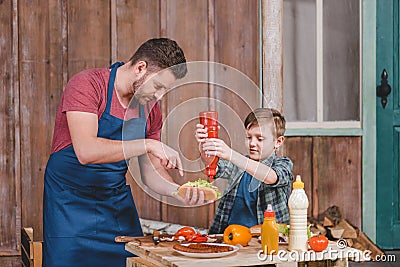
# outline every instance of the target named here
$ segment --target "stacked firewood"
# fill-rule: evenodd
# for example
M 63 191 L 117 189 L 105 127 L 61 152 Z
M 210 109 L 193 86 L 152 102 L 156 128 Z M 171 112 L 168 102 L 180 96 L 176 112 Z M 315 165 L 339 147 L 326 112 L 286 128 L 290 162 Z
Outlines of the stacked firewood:
M 325 235 L 329 240 L 336 241 L 341 239 L 346 240 L 347 246 L 363 251 L 367 250 L 371 251 L 371 259 L 374 260 L 378 254 L 380 256 L 385 253 L 375 244 L 368 238 L 368 236 L 348 221 L 342 217 L 339 207 L 335 206 L 330 207 L 324 212 L 318 216 L 318 219 L 312 218 L 308 218 L 311 225 L 310 229 L 312 233 L 320 235 Z

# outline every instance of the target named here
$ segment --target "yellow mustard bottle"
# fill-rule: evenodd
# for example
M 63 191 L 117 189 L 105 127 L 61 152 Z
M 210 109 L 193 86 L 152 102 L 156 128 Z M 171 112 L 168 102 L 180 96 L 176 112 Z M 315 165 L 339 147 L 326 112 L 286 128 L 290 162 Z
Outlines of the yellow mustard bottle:
M 264 221 L 261 228 L 261 242 L 263 253 L 269 255 L 278 253 L 279 230 L 276 221 L 275 212 L 273 211 L 271 203 L 270 205 L 269 203 L 267 209 L 264 213 Z

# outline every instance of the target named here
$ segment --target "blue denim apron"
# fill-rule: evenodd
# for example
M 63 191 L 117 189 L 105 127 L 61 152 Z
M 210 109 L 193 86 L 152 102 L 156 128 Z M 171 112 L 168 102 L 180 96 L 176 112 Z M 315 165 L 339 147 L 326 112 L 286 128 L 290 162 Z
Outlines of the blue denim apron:
M 120 235 L 139 236 L 143 235 L 137 212 L 129 186 L 126 182 L 127 162 L 123 160 L 115 163 L 81 165 L 78 160 L 72 145 L 66 148 L 51 154 L 45 172 L 43 213 L 44 229 L 44 251 L 43 266 L 53 267 L 58 266 L 80 266 L 84 267 L 97 266 L 125 266 L 127 257 L 133 255 L 125 251 L 123 243 L 114 243 L 114 237 Z M 112 68 L 108 85 L 108 94 L 106 108 L 98 123 L 98 137 L 116 140 L 122 140 L 122 129 L 124 125 L 124 139 L 145 139 L 146 120 L 142 104 L 140 107 L 140 116 L 127 121 L 122 120 L 110 114 L 116 69 L 124 63 L 117 62 L 109 68 Z M 129 133 L 128 138 L 125 133 Z

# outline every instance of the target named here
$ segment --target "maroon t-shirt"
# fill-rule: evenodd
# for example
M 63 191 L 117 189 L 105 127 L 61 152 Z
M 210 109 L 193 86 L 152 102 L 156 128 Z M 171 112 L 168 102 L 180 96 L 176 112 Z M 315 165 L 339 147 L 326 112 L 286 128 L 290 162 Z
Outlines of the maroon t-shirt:
M 68 83 L 61 97 L 57 112 L 51 153 L 56 152 L 72 144 L 66 117 L 66 111 L 77 111 L 93 113 L 97 115 L 99 119 L 105 110 L 107 99 L 107 90 L 110 73 L 109 68 L 98 68 L 85 70 L 73 76 Z M 162 125 L 162 117 L 160 107 L 156 101 L 152 101 L 144 109 L 147 117 L 146 138 L 160 140 L 160 136 Z M 114 88 L 113 93 L 110 114 L 123 120 L 127 110 L 120 104 Z M 130 117 L 139 117 L 139 105 L 129 112 Z M 151 109 L 149 113 L 150 106 Z

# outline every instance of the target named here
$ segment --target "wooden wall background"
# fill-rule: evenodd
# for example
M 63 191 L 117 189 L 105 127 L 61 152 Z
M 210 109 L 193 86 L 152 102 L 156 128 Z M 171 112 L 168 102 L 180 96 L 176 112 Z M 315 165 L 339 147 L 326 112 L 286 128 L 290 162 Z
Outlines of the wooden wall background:
M 57 105 L 65 84 L 72 75 L 85 68 L 108 66 L 114 60 L 127 61 L 138 45 L 150 38 L 164 36 L 174 39 L 182 46 L 189 61 L 202 60 L 216 61 L 240 70 L 251 78 L 257 84 L 259 80 L 259 58 L 258 1 L 226 0 L 190 1 L 181 0 L 133 1 L 113 0 L 109 1 L 87 0 L 0 0 L 0 57 L 1 61 L 0 84 L 0 195 L 1 205 L 0 228 L 0 256 L 19 255 L 20 228 L 30 226 L 34 228 L 36 240 L 42 240 L 42 209 L 43 177 L 50 149 Z M 289 137 L 282 152 L 292 158 L 295 164 L 294 174 L 301 174 L 306 184 L 306 190 L 310 198 L 309 214 L 316 215 L 335 203 L 341 208 L 344 216 L 357 226 L 361 226 L 361 137 L 345 137 Z M 133 184 L 133 194 L 141 218 L 167 221 L 208 228 L 215 209 L 213 204 L 197 208 L 180 208 L 167 205 L 147 195 L 128 176 L 128 181 Z M 167 115 L 177 104 L 194 97 L 215 97 L 226 103 L 233 103 L 238 113 L 245 117 L 249 111 L 231 94 L 226 94 L 223 88 L 212 88 L 202 85 L 184 92 L 171 92 L 162 102 L 163 115 Z M 197 158 L 197 145 L 193 142 L 182 142 L 182 150 L 187 158 Z M 193 131 L 182 130 L 183 140 L 193 139 Z M 257 105 L 257 96 L 249 96 L 252 105 Z M 170 125 L 164 138 L 174 131 L 174 127 Z M 234 143 L 239 143 L 243 140 L 229 140 Z

